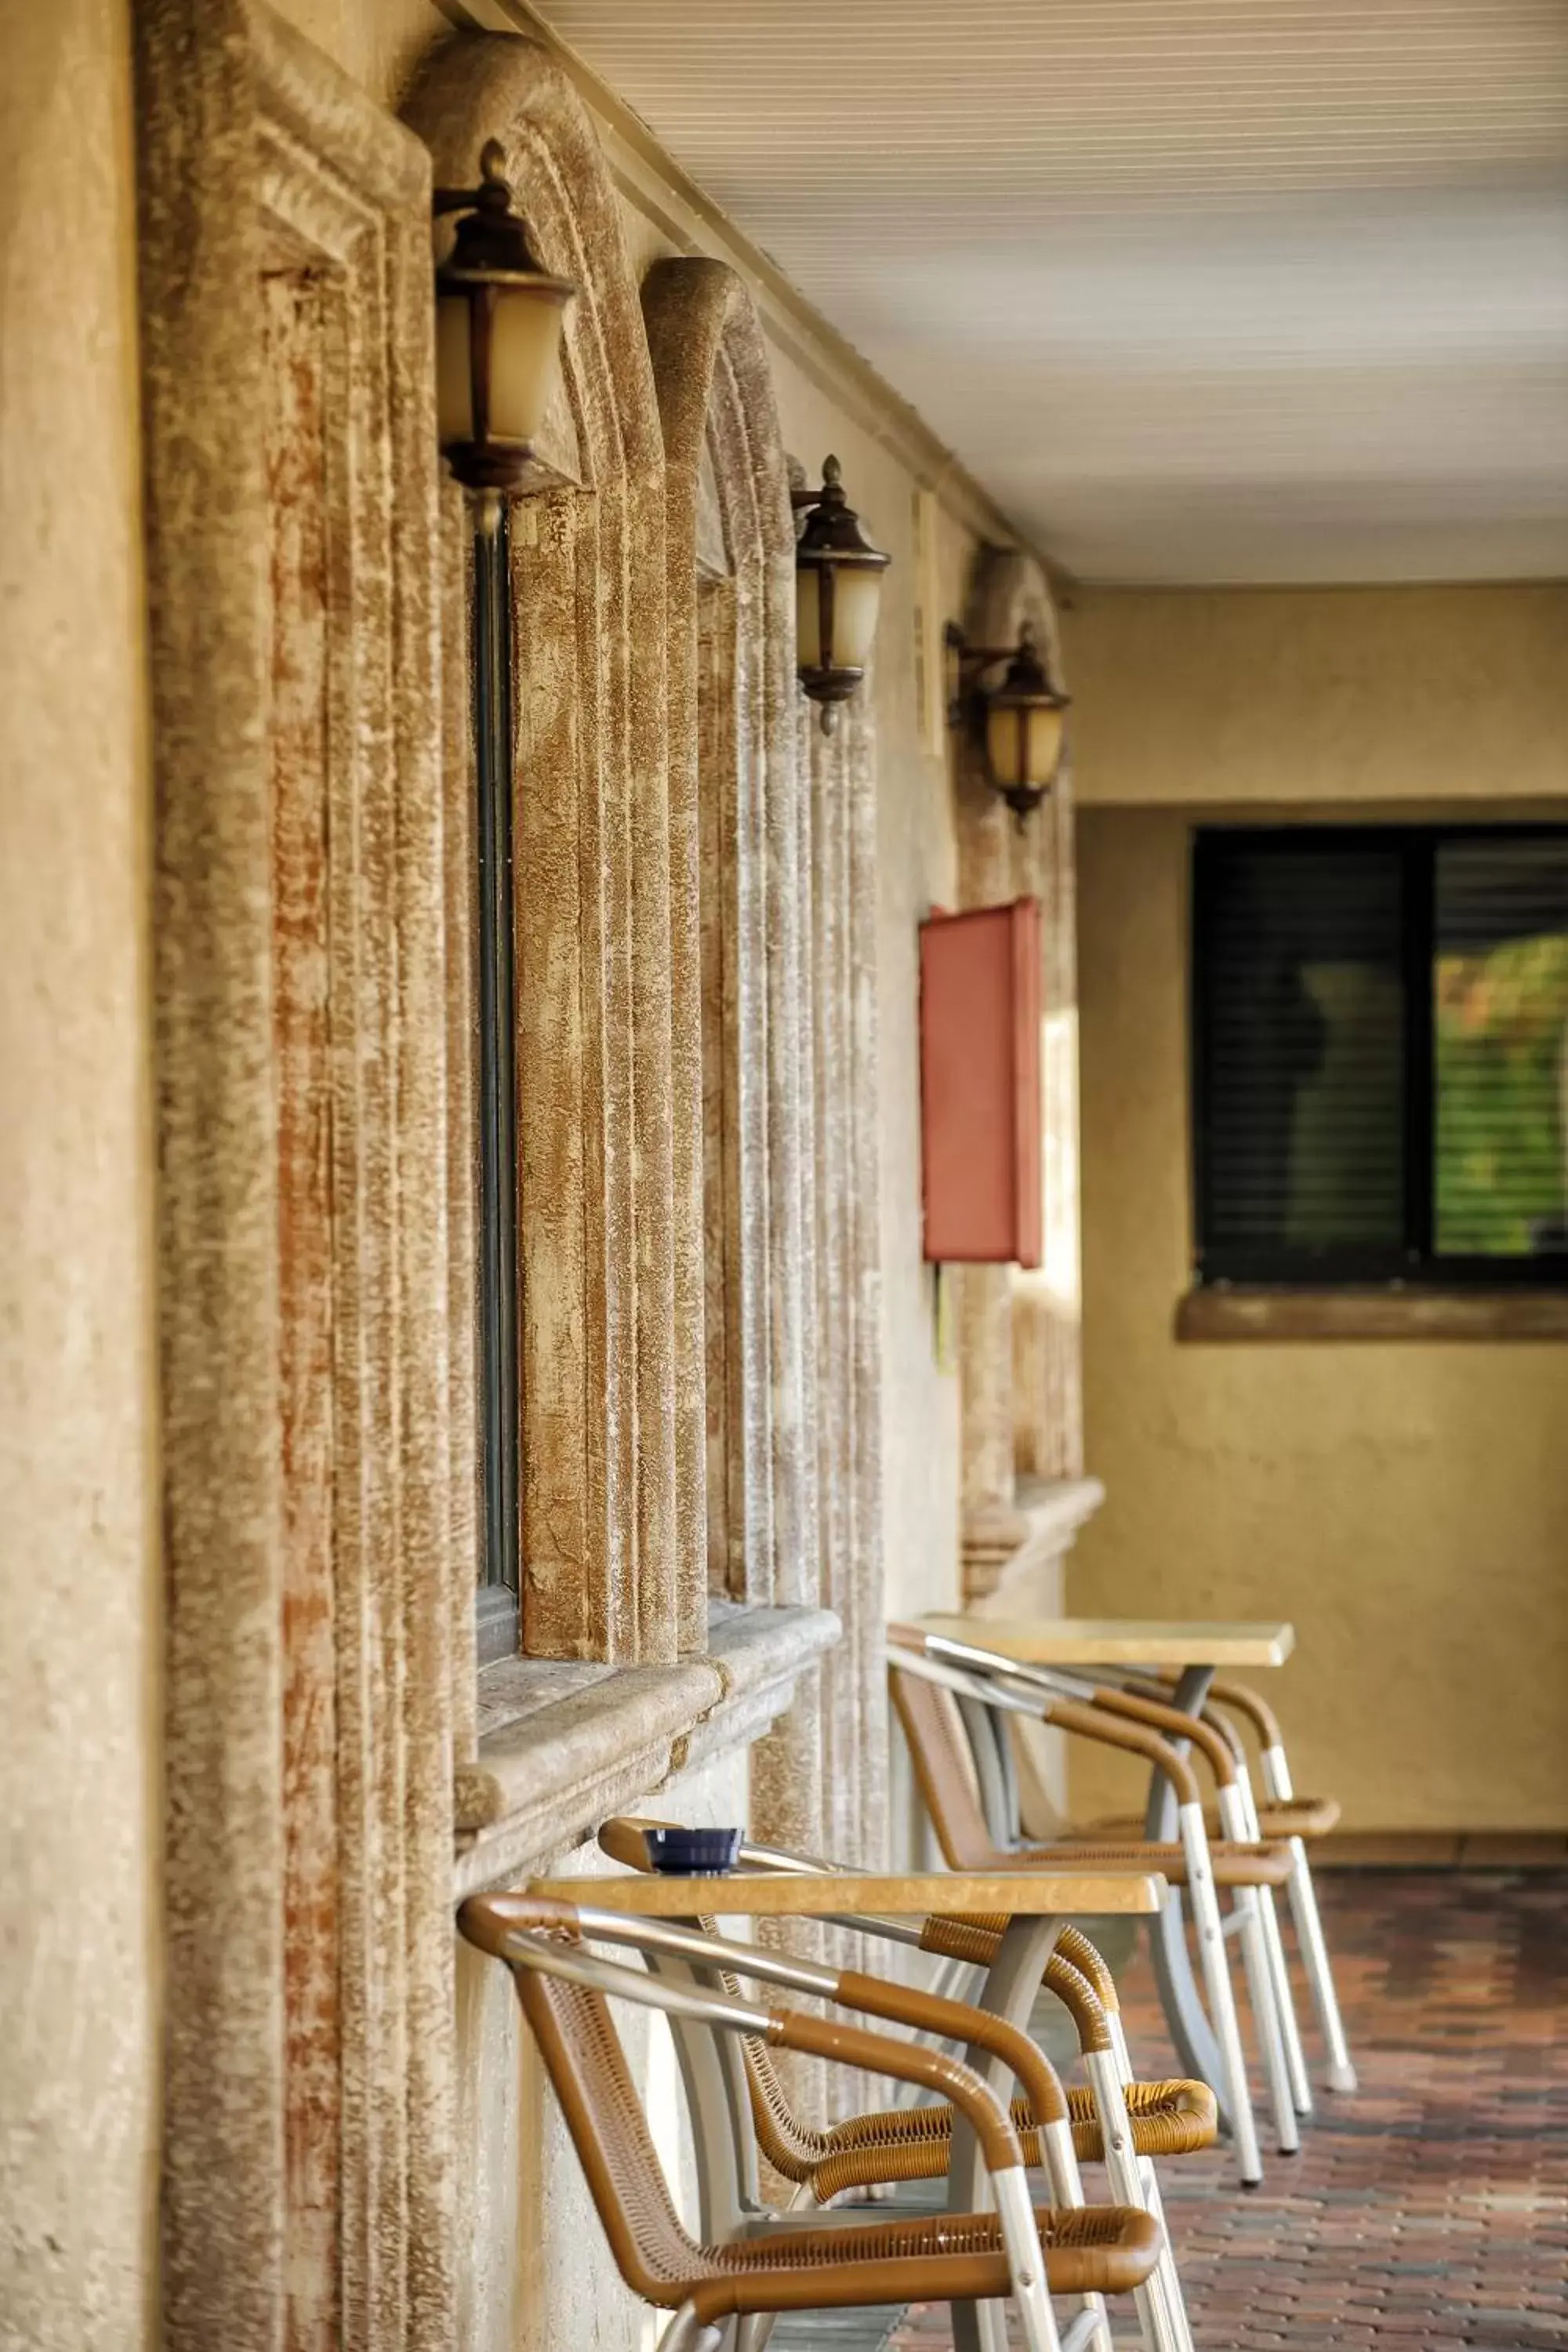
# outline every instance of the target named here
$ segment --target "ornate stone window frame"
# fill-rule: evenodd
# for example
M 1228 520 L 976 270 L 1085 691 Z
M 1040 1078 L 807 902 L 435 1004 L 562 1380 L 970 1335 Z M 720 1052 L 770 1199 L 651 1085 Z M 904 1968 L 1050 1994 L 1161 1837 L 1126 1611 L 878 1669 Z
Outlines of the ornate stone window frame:
M 427 157 L 415 139 L 257 0 L 151 0 L 136 12 L 142 293 L 155 842 L 155 1026 L 165 1564 L 168 2010 L 163 2210 L 163 2336 L 170 2346 L 273 2345 L 287 2323 L 299 2343 L 449 2342 L 452 2324 L 449 1545 L 443 895 Z M 287 280 L 314 318 L 300 387 L 268 372 L 269 298 Z M 319 562 L 278 554 L 289 532 L 315 535 Z

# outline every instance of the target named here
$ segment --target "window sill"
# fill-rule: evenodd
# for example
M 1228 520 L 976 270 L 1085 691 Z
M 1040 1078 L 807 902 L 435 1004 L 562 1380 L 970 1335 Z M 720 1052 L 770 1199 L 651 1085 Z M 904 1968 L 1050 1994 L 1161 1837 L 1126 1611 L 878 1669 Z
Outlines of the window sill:
M 1568 1288 L 1485 1291 L 1376 1287 L 1315 1290 L 1258 1286 L 1194 1287 L 1177 1304 L 1174 1337 L 1182 1343 L 1254 1341 L 1311 1342 L 1389 1341 L 1568 1341 Z
M 838 1618 L 823 1610 L 747 1608 L 715 1602 L 710 1612 L 709 1654 L 665 1666 L 637 1667 L 517 1658 L 487 1667 L 479 1675 L 479 1754 L 456 1770 L 455 1807 L 458 1841 L 456 1897 L 519 1876 L 591 1835 L 609 1814 L 643 1800 L 674 1775 L 724 1749 L 752 1743 L 789 1706 L 797 1677 L 841 1636 Z

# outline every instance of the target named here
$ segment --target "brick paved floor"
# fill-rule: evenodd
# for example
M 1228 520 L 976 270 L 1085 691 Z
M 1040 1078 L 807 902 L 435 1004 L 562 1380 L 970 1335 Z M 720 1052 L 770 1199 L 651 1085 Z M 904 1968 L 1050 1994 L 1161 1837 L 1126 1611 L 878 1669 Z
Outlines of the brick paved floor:
M 1323 2095 L 1296 2158 L 1267 2158 L 1264 2187 L 1240 2194 L 1220 2152 L 1161 2168 L 1173 2237 L 1200 2352 L 1310 2352 L 1343 2345 L 1367 2352 L 1568 2352 L 1568 1873 L 1353 1872 L 1320 1881 L 1361 2091 L 1352 2099 Z M 1171 2072 L 1146 1960 L 1139 1958 L 1125 1979 L 1136 2065 L 1151 2075 Z M 907 2352 L 941 2352 L 949 2339 L 945 2311 L 912 2311 L 890 2340 Z

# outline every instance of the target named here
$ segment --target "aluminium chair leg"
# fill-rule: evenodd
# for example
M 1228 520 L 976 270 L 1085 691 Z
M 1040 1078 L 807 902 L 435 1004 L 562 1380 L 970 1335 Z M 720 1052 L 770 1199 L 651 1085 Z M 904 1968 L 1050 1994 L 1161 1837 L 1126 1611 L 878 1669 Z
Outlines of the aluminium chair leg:
M 1258 1901 L 1265 1949 L 1292 2103 L 1296 2115 L 1304 2120 L 1311 2118 L 1314 2102 L 1274 1888 L 1258 1889 Z
M 1191 2330 L 1152 2164 L 1137 2158 L 1124 2094 L 1129 2078 L 1124 2044 L 1119 2038 L 1119 2020 L 1111 2019 L 1112 2050 L 1086 2053 L 1084 2063 L 1100 2127 L 1107 2172 L 1114 2201 L 1144 2209 L 1159 2222 L 1165 2242 L 1152 2279 L 1135 2292 L 1134 2301 L 1142 2335 L 1154 2352 L 1194 2352 Z
M 658 2352 L 720 2352 L 724 2329 L 700 2322 L 691 2304 L 688 2303 L 680 2307 L 658 2340 Z
M 1157 2276 L 1173 2333 L 1184 2352 L 1194 2352 L 1194 2342 L 1153 2159 L 1132 2156 L 1131 2201 L 1142 2204 L 1160 2225 L 1165 2242 Z M 1121 2014 L 1110 2011 L 1108 2021 L 1111 2037 L 1113 2074 L 1107 2073 L 1107 2093 L 1094 2092 L 1103 2130 L 1110 2081 L 1121 2086 L 1122 2117 L 1126 2123 L 1128 2150 L 1132 2150 L 1131 2126 L 1125 2105 L 1126 2091 L 1135 2079 Z M 1092 2089 L 1095 2065 L 1089 2064 Z
M 1214 2033 L 1218 2041 L 1223 2083 L 1214 2087 L 1223 2091 L 1229 2110 L 1238 2172 L 1243 2187 L 1258 2186 L 1263 2176 L 1222 1922 L 1201 1806 L 1186 1803 L 1179 1808 L 1178 1821 L 1199 1945 L 1199 1956 Z
M 1012 2299 L 1020 2317 L 1026 2352 L 1059 2352 L 1059 2340 L 1047 2287 L 1046 2251 L 1041 2247 L 1026 2173 L 1022 2165 L 993 2173 L 991 2184 L 1012 2280 Z
M 1348 2048 L 1310 1864 L 1303 1840 L 1291 1838 L 1292 1870 L 1288 1890 L 1292 1916 L 1327 2053 L 1326 2079 L 1329 2088 L 1337 2093 L 1354 2093 L 1358 2079 Z
M 1039 2128 L 1052 2206 L 1064 2209 L 1079 2209 L 1086 2203 L 1069 2120 L 1063 2119 Z M 1114 2352 L 1105 2297 L 1090 2292 L 1079 2298 L 1080 2315 L 1093 2318 L 1095 2324 L 1087 2339 L 1096 2352 Z
M 1313 2098 L 1274 1892 L 1269 1888 L 1258 1890 L 1265 1948 L 1294 2109 L 1303 2119 L 1312 2113 Z M 1261 1843 L 1261 1828 L 1244 1753 L 1237 1753 L 1237 1780 L 1233 1790 L 1221 1791 L 1221 1815 L 1226 1835 L 1246 1842 Z
M 1295 1836 L 1289 1842 L 1293 1866 L 1289 1889 L 1291 1911 L 1327 2053 L 1327 2079 L 1330 2089 L 1351 2094 L 1357 2088 L 1356 2074 L 1349 2053 L 1304 1841 Z M 1293 1796 L 1293 1785 L 1284 1748 L 1272 1744 L 1262 1750 L 1265 1792 L 1276 1802 L 1288 1803 Z
M 1300 2130 L 1267 1943 L 1259 1888 L 1243 1886 L 1236 1891 L 1244 1971 L 1274 2120 L 1276 2143 L 1280 2154 L 1292 2155 L 1300 2150 Z
M 1060 2352 L 1089 2352 L 1098 2335 L 1098 2323 L 1094 2313 L 1087 2309 L 1080 2309 L 1064 2330 L 1060 2331 Z
M 1304 2073 L 1288 1976 L 1284 1970 L 1282 1948 L 1279 1948 L 1279 1969 L 1274 1965 L 1279 1937 L 1270 1889 L 1240 1888 L 1236 1895 L 1245 1973 L 1275 2120 L 1277 2142 L 1281 2154 L 1295 2154 L 1300 2147 L 1297 2118 L 1297 2073 L 1289 2061 L 1293 2043 L 1300 2071 Z M 1238 1775 L 1237 1782 L 1219 1790 L 1220 1825 L 1223 1836 L 1244 1843 L 1257 1836 L 1257 1814 Z

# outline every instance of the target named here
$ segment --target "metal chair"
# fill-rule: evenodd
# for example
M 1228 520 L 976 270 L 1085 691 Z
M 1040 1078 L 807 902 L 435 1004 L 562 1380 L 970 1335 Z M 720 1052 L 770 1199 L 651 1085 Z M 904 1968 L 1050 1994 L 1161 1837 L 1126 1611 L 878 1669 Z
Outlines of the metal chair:
M 1089 1703 L 1096 1686 L 1080 1683 L 1085 1697 L 1064 1696 L 1059 1685 L 1072 1680 L 999 1659 L 992 1677 L 992 1654 L 896 1626 L 889 1663 L 894 1706 L 906 1738 L 923 1800 L 949 1867 L 959 1869 L 1083 1865 L 1154 1869 L 1190 1895 L 1209 2009 L 1219 2047 L 1221 2079 L 1212 2084 L 1233 2135 L 1239 2176 L 1247 2187 L 1261 2179 L 1261 2165 L 1217 1890 L 1222 1885 L 1237 1891 L 1235 1918 L 1282 2149 L 1299 2145 L 1296 2116 L 1257 1889 L 1287 1883 L 1291 1864 L 1286 1848 L 1230 1840 L 1209 1846 L 1197 1777 L 1186 1758 L 1146 1721 Z M 1179 1844 L 1075 1839 L 1013 1845 L 1001 1841 L 984 1809 L 974 1748 L 959 1702 L 963 1696 L 986 1709 L 1018 1712 L 1140 1756 L 1168 1776 L 1178 1794 Z
M 1287 1893 L 1301 1957 L 1325 2048 L 1327 2087 L 1346 2094 L 1356 2088 L 1307 1852 L 1308 1844 L 1332 1832 L 1342 1815 L 1337 1799 L 1295 1794 L 1278 1719 L 1260 1695 L 1239 1683 L 1213 1683 L 1198 1719 L 1172 1709 L 1173 1737 L 1193 1738 L 1212 1762 L 1217 1750 L 1226 1760 L 1216 1773 L 1217 1802 L 1205 1812 L 1209 1834 L 1282 1843 L 1292 1858 Z M 1260 1893 L 1296 2111 L 1304 2118 L 1313 2111 L 1312 2091 L 1289 1992 L 1289 1981 L 1271 1892 Z M 1100 1696 L 1133 1697 L 1170 1706 L 1174 1677 L 1156 1680 L 1122 1668 L 1096 1669 L 1095 1682 Z M 1096 1837 L 1137 1837 L 1144 1826 L 1138 1818 L 1100 1817 L 1082 1825 L 1081 1834 Z M 1259 1748 L 1264 1797 L 1256 1795 L 1247 1748 L 1237 1717 L 1251 1728 Z
M 1089 1706 L 1103 1716 L 1131 1720 L 1154 1729 L 1179 1750 L 1189 1741 L 1213 1777 L 1216 1792 L 1213 1815 L 1204 1807 L 1204 1836 L 1243 1845 L 1262 1843 L 1256 1810 L 1231 1739 L 1217 1725 L 1174 1707 L 1169 1688 L 1113 1669 L 1098 1673 L 1093 1680 L 995 1658 L 994 1670 L 1006 1689 L 1055 1692 Z M 1311 2113 L 1311 2094 L 1272 1885 L 1261 1883 L 1235 1894 L 1237 1926 L 1282 2152 L 1293 2154 L 1300 2144 L 1293 2118 Z M 1121 1836 L 1142 1842 L 1147 1833 L 1141 1822 L 1088 1823 L 1070 1834 L 1093 1838 Z M 1007 1750 L 1006 1725 L 994 1713 L 989 1726 L 996 1744 Z
M 1338 2094 L 1354 2093 L 1358 2082 L 1350 2054 L 1307 1851 L 1307 1843 L 1330 1833 L 1341 1818 L 1337 1800 L 1300 1798 L 1295 1793 L 1280 1723 L 1265 1700 L 1247 1685 L 1231 1682 L 1213 1683 L 1205 1713 L 1231 1741 L 1243 1796 L 1260 1835 L 1285 1840 L 1291 1856 L 1289 1900 L 1302 1959 L 1326 2049 L 1328 2086 Z M 1256 1801 L 1243 1739 L 1233 1724 L 1237 1716 L 1250 1727 L 1259 1746 L 1263 1801 Z
M 673 1949 L 763 1981 L 832 1979 L 830 1972 L 660 1924 L 513 1894 L 469 1898 L 458 1914 L 463 1934 L 509 1965 L 622 2277 L 648 2304 L 673 2311 L 659 2352 L 718 2352 L 728 2321 L 790 2310 L 830 2310 L 888 2303 L 1014 2300 L 1028 2352 L 1063 2352 L 1048 2295 L 1100 2296 L 1141 2288 L 1154 2269 L 1163 2243 L 1158 2225 L 1141 2208 L 1035 2209 L 1017 2134 L 1000 2101 L 966 2064 L 925 2046 L 788 2009 L 769 2009 L 605 1961 L 582 1950 L 583 1935 Z M 605 1998 L 626 1999 L 718 2034 L 744 2037 L 910 2083 L 946 2100 L 978 2137 L 995 2211 L 898 2219 L 826 2229 L 778 2226 L 714 2245 L 695 2242 L 675 2212 Z M 1013 2049 L 1032 2091 L 1048 2099 L 1037 2052 Z M 1083 2338 L 1099 2324 L 1087 2310 Z
M 1011 2114 L 1029 2167 L 1046 2169 L 1058 2208 L 1083 2204 L 1079 2162 L 1105 2162 L 1114 2199 L 1164 2219 L 1151 2158 L 1194 2152 L 1213 2143 L 1216 2124 L 1214 2096 L 1201 2083 L 1138 2083 L 1131 2079 L 1110 1972 L 1082 1932 L 1067 1926 L 1047 1964 L 1043 1984 L 1071 2019 L 1090 2083 L 1066 2092 L 1047 2063 L 1032 2096 L 1014 2101 Z M 847 2191 L 944 2176 L 949 2169 L 954 2117 L 950 2105 L 907 2106 L 857 2116 L 821 2131 L 801 2121 L 765 2046 L 751 2040 L 744 2044 L 747 2096 L 760 2152 L 802 2199 L 822 2203 Z M 1033 2053 L 1015 2069 L 1022 2081 L 1044 2053 L 987 2011 L 906 1986 L 796 1964 L 796 1986 L 855 2000 L 870 1984 L 873 2013 L 894 2016 L 937 2042 Z M 993 1965 L 1007 1922 L 983 1916 L 942 1916 L 915 1923 L 858 1916 L 842 1921 L 864 1934 L 926 1951 L 969 1971 Z M 1174 2262 L 1166 2242 L 1152 2279 L 1134 2294 L 1144 2337 L 1159 2352 L 1191 2352 L 1191 2335 Z M 614 1858 L 642 1871 L 650 1867 L 646 1833 L 668 1823 L 621 1817 L 604 1825 L 599 1843 Z M 831 1871 L 829 1863 L 743 1842 L 737 1859 L 747 1869 Z M 637 1929 L 623 1926 L 624 1939 L 637 1940 Z M 656 1966 L 658 1946 L 647 1946 Z

